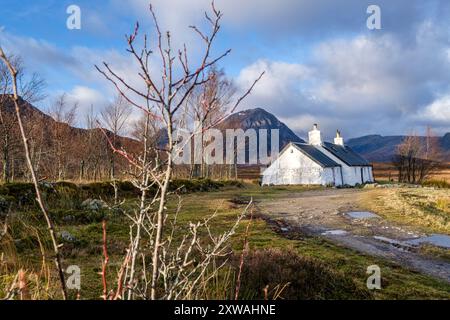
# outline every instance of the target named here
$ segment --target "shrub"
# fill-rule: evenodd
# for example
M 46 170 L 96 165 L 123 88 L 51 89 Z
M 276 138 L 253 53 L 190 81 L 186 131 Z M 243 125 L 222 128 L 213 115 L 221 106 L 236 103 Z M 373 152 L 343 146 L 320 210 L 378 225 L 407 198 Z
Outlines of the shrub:
M 225 186 L 224 182 L 209 180 L 211 179 L 204 179 L 188 180 L 176 179 L 171 181 L 170 187 L 171 191 L 176 191 L 178 190 L 183 193 L 198 192 L 204 192 L 217 190 Z
M 1 196 L 0 194 L 0 216 L 3 214 L 7 213 L 14 202 L 14 198 L 9 196 Z
M 82 208 L 81 204 L 87 199 L 103 199 L 105 200 L 114 198 L 114 188 L 111 182 L 98 182 L 79 185 L 69 182 L 62 182 L 52 183 L 44 182 L 40 184 L 43 197 L 49 208 L 62 208 L 67 209 L 78 208 Z M 12 205 L 20 207 L 36 207 L 34 184 L 28 183 L 12 183 L 8 184 L 0 185 L 0 212 L 8 208 Z M 243 187 L 242 183 L 238 181 L 215 181 L 208 179 L 187 180 L 175 179 L 170 183 L 170 191 L 174 192 L 177 191 L 182 193 L 203 192 L 214 191 L 227 186 L 238 187 Z M 139 196 L 139 190 L 129 181 L 115 181 L 118 191 L 119 198 L 127 198 Z M 156 186 L 147 191 L 152 194 L 156 192 Z
M 108 181 L 106 182 L 98 182 L 80 185 L 80 188 L 85 198 L 94 198 L 98 197 L 109 198 L 114 197 L 114 192 L 113 181 Z M 138 189 L 129 181 L 115 181 L 119 193 L 119 197 L 122 197 L 138 195 L 139 193 Z
M 83 224 L 98 223 L 105 219 L 108 211 L 104 210 L 82 210 L 84 211 L 76 210 L 69 210 L 58 209 L 50 211 L 50 215 L 55 223 L 58 225 L 72 225 Z
M 31 205 L 35 203 L 35 192 L 34 185 L 30 183 L 10 183 L 6 184 L 0 185 L 0 195 L 10 197 L 14 204 L 20 206 L 27 205 Z
M 282 292 L 280 297 L 287 299 L 372 299 L 371 293 L 366 290 L 359 288 L 354 282 L 352 278 L 348 277 L 341 273 L 332 270 L 319 261 L 301 256 L 292 250 L 268 249 L 264 249 L 251 252 L 246 258 L 242 274 L 242 284 L 240 294 L 240 298 L 245 299 L 264 299 L 263 288 L 268 287 L 269 292 L 277 287 L 280 288 L 288 284 Z M 273 298 L 270 294 L 268 298 Z

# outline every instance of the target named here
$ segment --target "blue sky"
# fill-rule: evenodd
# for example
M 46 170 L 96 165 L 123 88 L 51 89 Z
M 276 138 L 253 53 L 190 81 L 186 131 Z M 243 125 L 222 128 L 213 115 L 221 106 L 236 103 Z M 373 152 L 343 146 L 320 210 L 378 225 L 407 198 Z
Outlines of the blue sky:
M 273 113 L 301 136 L 317 121 L 329 137 L 339 127 L 346 138 L 372 133 L 391 134 L 422 132 L 430 125 L 438 134 L 450 131 L 450 2 L 443 0 L 420 1 L 416 0 L 379 1 L 359 0 L 217 0 L 216 5 L 224 14 L 222 29 L 215 48 L 217 54 L 229 48 L 233 51 L 220 65 L 240 90 L 244 90 L 262 70 L 267 74 L 241 108 L 261 107 Z M 0 0 L 2 11 L 0 22 L 0 43 L 6 51 L 22 55 L 28 71 L 40 73 L 47 82 L 47 99 L 38 104 L 43 110 L 50 105 L 57 95 L 66 92 L 70 100 L 79 102 L 81 114 L 89 109 L 92 103 L 97 111 L 114 98 L 114 90 L 102 76 L 94 69 L 94 65 L 106 61 L 126 76 L 132 78 L 137 76 L 125 47 L 124 35 L 131 32 L 135 22 L 139 21 L 146 32 L 151 33 L 153 28 L 148 11 L 148 0 L 103 0 L 95 1 L 73 0 Z M 204 28 L 203 12 L 209 9 L 210 0 L 152 0 L 163 29 L 172 31 L 175 47 L 187 43 L 193 58 L 201 51 L 201 44 L 188 26 L 194 24 Z M 367 7 L 376 3 L 381 9 L 382 30 L 370 30 L 366 27 Z M 74 4 L 81 8 L 81 30 L 66 29 L 67 7 Z M 79 125 L 84 125 L 80 114 Z

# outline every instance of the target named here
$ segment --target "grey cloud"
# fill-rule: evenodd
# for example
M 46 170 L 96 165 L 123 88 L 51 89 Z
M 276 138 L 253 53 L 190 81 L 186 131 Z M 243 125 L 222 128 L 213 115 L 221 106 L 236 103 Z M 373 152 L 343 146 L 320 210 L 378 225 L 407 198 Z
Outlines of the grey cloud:
M 371 133 L 382 133 L 386 134 L 403 133 L 429 125 L 434 125 L 440 133 L 450 130 L 450 118 L 439 116 L 444 108 L 450 106 L 447 99 L 440 98 L 449 91 L 450 75 L 450 68 L 448 36 L 439 26 L 427 20 L 418 26 L 415 41 L 410 43 L 402 42 L 398 35 L 393 34 L 373 35 L 358 35 L 353 37 L 328 40 L 317 45 L 313 51 L 313 58 L 310 62 L 302 64 L 267 61 L 259 61 L 243 70 L 238 79 L 240 86 L 245 88 L 260 70 L 268 70 L 266 77 L 256 89 L 246 103 L 246 107 L 255 106 L 264 107 L 282 118 L 298 132 L 306 132 L 312 121 L 339 125 L 347 135 L 353 136 Z M 307 74 L 288 72 L 284 70 L 308 70 Z

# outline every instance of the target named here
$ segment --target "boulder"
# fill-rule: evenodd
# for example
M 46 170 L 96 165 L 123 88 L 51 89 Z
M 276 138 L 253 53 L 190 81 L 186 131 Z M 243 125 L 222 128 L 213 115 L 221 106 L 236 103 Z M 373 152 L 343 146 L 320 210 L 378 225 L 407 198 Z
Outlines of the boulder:
M 81 205 L 82 208 L 86 210 L 97 211 L 109 208 L 108 204 L 102 200 L 96 199 L 88 199 L 84 201 L 83 201 Z

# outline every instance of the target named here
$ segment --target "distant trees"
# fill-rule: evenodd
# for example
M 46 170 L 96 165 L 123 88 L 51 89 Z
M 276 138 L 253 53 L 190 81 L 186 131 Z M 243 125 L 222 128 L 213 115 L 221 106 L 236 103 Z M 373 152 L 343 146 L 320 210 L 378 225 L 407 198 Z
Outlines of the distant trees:
M 104 126 L 114 146 L 119 148 L 125 145 L 131 150 L 136 150 L 142 141 L 138 141 L 122 137 L 128 124 L 129 108 L 113 103 L 98 114 L 94 112 L 94 106 L 86 115 L 83 123 L 84 129 L 76 127 L 79 114 L 77 102 L 69 100 L 65 93 L 56 97 L 45 114 L 36 109 L 21 97 L 19 99 L 21 104 L 24 129 L 28 140 L 30 156 L 36 174 L 40 180 L 48 180 L 52 181 L 65 180 L 93 181 L 126 178 L 125 172 L 130 167 L 126 161 L 112 152 L 108 140 L 99 127 Z M 21 141 L 11 95 L 6 93 L 11 88 L 6 85 L 3 76 L 0 85 L 0 118 L 0 182 L 25 181 L 30 181 L 31 177 L 23 153 L 23 145 Z
M 56 171 L 53 177 L 57 180 L 62 180 L 66 179 L 69 162 L 72 160 L 73 154 L 70 150 L 73 148 L 71 132 L 71 128 L 75 123 L 78 106 L 77 102 L 70 105 L 67 100 L 66 94 L 62 94 L 57 98 L 50 108 L 49 115 L 55 120 L 52 124 L 50 130 L 52 150 L 51 150 L 54 166 Z
M 120 148 L 119 141 L 119 136 L 126 133 L 126 126 L 130 116 L 131 112 L 131 106 L 122 96 L 118 95 L 113 103 L 109 104 L 102 110 L 101 115 L 101 124 L 112 133 L 111 142 L 113 148 Z M 110 177 L 113 181 L 116 177 L 116 155 L 111 148 L 108 148 L 110 157 Z
M 233 82 L 227 78 L 223 70 L 218 70 L 214 65 L 208 72 L 209 81 L 195 88 L 187 100 L 186 115 L 188 115 L 194 123 L 201 124 L 205 127 L 210 127 L 216 125 L 228 112 L 236 92 L 236 88 Z M 201 155 L 200 163 L 192 164 L 190 177 L 210 177 L 210 167 L 206 164 L 204 150 L 209 141 L 204 141 L 203 132 L 200 132 L 202 142 L 199 146 L 202 150 L 194 150 Z M 194 128 L 195 132 L 199 128 Z
M 432 133 L 431 129 L 428 127 L 426 137 L 421 137 L 414 134 L 406 137 L 401 144 L 397 146 L 397 151 L 393 159 L 393 163 L 398 172 L 398 181 L 408 183 L 422 183 L 435 170 L 439 163 L 442 153 L 439 146 L 439 141 Z
M 11 181 L 12 175 L 11 168 L 13 167 L 14 155 L 17 149 L 19 142 L 17 138 L 18 134 L 15 124 L 15 120 L 13 116 L 10 112 L 6 112 L 6 104 L 9 103 L 9 98 L 6 94 L 7 86 L 3 81 L 0 84 L 2 93 L 0 97 L 0 138 L 2 169 L 2 180 L 7 183 Z M 2 69 L 0 72 L 4 72 Z M 2 74 L 2 80 L 4 77 Z
M 2 63 L 0 66 L 0 151 L 1 155 L 0 160 L 2 171 L 1 179 L 5 182 L 9 182 L 14 179 L 15 174 L 21 172 L 20 168 L 24 161 L 21 147 L 22 147 L 17 124 L 17 119 L 13 111 L 14 109 L 13 100 L 11 95 L 13 84 L 13 80 L 6 64 Z M 19 56 L 9 56 L 8 59 L 15 68 L 17 73 L 16 78 L 17 86 L 21 93 L 21 97 L 31 103 L 39 101 L 44 98 L 43 91 L 45 84 L 44 80 L 37 74 L 33 74 L 26 76 L 22 61 Z M 31 120 L 27 122 L 24 129 L 37 135 L 31 139 L 32 154 L 34 159 L 38 159 L 38 154 L 37 149 L 33 148 L 35 140 L 40 136 L 36 131 L 39 119 L 35 119 L 34 124 Z

